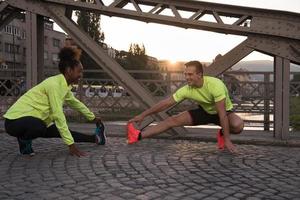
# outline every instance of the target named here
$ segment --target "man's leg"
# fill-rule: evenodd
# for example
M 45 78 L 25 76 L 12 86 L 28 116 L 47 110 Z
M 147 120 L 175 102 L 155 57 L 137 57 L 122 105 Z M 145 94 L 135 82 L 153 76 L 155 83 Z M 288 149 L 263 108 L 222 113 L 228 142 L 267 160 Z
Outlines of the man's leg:
M 74 131 L 70 130 L 70 131 L 75 142 L 86 142 L 95 143 L 95 135 L 89 135 Z M 44 136 L 46 138 L 61 138 L 60 134 L 55 124 L 54 124 L 49 127 L 48 127 L 46 132 Z
M 169 117 L 166 119 L 160 122 L 156 125 L 155 126 L 151 126 L 144 131 L 142 131 L 141 137 L 144 138 L 146 138 L 154 136 L 159 134 L 173 127 L 183 126 L 188 125 L 192 125 L 193 123 L 192 117 L 188 111 L 183 111 L 185 112 L 182 112 L 177 115 Z
M 234 134 L 238 134 L 242 132 L 244 127 L 244 121 L 236 114 L 232 112 L 228 114 L 228 117 L 230 129 L 230 133 Z

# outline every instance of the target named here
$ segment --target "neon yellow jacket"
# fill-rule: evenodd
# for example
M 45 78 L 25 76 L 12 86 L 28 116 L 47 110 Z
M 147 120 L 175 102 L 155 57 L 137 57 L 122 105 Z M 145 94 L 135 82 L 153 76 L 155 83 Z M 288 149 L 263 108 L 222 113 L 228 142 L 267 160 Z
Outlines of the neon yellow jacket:
M 72 86 L 68 86 L 65 78 L 62 74 L 50 77 L 45 80 L 31 89 L 18 99 L 8 110 L 4 116 L 4 118 L 9 119 L 16 119 L 27 116 L 30 116 L 38 118 L 44 121 L 47 126 L 50 126 L 54 122 L 58 129 L 63 140 L 65 144 L 70 145 L 74 143 L 73 138 L 68 128 L 65 116 L 63 111 L 63 107 L 64 103 L 65 103 L 73 109 L 78 111 L 84 115 L 88 120 L 93 120 L 95 116 L 86 106 L 77 99 L 76 99 L 71 91 Z

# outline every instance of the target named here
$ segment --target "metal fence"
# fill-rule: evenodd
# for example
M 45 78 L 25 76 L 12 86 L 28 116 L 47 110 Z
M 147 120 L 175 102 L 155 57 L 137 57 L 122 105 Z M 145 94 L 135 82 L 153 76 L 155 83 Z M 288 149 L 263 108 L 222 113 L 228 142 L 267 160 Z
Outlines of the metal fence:
M 274 97 L 273 72 L 262 72 L 228 71 L 219 77 L 224 81 L 227 86 L 234 105 L 234 111 L 240 114 L 245 121 L 247 126 L 256 127 L 263 127 L 265 131 L 273 127 Z M 139 103 L 128 94 L 125 88 L 118 84 L 113 80 L 102 70 L 85 70 L 83 78 L 78 85 L 74 85 L 72 90 L 75 96 L 84 103 L 95 113 L 109 120 L 126 120 L 143 110 Z M 158 100 L 170 95 L 185 83 L 184 77 L 182 71 L 156 71 L 130 70 L 129 73 Z M 19 70 L 14 72 L 14 77 L 0 74 L 0 93 L 1 97 L 0 106 L 1 116 L 16 99 L 25 92 L 25 71 Z M 171 115 L 180 111 L 192 108 L 196 104 L 187 100 L 169 111 Z M 300 82 L 291 81 L 290 88 L 291 99 L 299 97 L 300 91 Z M 83 120 L 78 113 L 66 107 L 65 110 L 67 117 L 74 120 Z M 44 72 L 46 77 L 59 73 L 55 70 L 48 70 Z M 296 75 L 298 73 L 291 73 L 291 78 Z

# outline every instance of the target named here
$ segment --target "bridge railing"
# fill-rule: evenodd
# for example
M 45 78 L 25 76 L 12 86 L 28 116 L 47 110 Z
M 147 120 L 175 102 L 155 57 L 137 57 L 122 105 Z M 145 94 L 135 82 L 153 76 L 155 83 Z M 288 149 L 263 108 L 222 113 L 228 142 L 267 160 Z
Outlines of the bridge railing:
M 264 130 L 270 130 L 273 126 L 274 98 L 273 73 L 271 72 L 228 71 L 219 77 L 224 81 L 227 86 L 234 105 L 234 111 L 240 114 L 246 123 L 246 126 L 255 127 L 263 127 Z M 145 109 L 127 93 L 126 89 L 119 85 L 102 70 L 85 70 L 83 79 L 77 85 L 73 85 L 72 91 L 76 97 L 87 105 L 92 111 L 109 120 L 126 120 Z M 130 70 L 129 73 L 158 100 L 162 99 L 170 95 L 180 87 L 186 83 L 182 71 L 159 71 L 137 70 Z M 1 116 L 11 104 L 15 102 L 17 98 L 25 92 L 25 70 L 14 70 L 14 76 L 8 76 L 8 70 L 5 75 L 0 73 L 0 93 L 1 97 L 0 106 Z M 298 98 L 300 94 L 300 81 L 291 81 L 290 88 L 291 99 Z M 196 103 L 185 101 L 169 111 L 171 114 L 194 107 Z M 78 113 L 66 107 L 65 112 L 68 117 L 75 120 L 83 120 Z M 59 73 L 55 70 L 45 70 L 45 77 Z M 291 73 L 291 80 L 295 75 L 300 73 Z M 291 113 L 296 112 L 293 109 Z

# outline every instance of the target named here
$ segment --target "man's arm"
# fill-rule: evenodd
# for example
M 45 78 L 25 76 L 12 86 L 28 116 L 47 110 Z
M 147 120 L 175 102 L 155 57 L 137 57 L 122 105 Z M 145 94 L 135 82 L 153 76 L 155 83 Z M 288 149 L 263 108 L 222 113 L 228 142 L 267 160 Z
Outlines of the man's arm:
M 238 152 L 237 151 L 235 147 L 232 143 L 230 139 L 230 133 L 229 120 L 226 111 L 225 103 L 225 99 L 222 100 L 216 103 L 216 107 L 218 114 L 220 122 L 221 127 L 222 127 L 225 143 L 226 148 L 231 152 L 234 153 Z
M 159 102 L 150 108 L 146 110 L 139 115 L 128 121 L 131 122 L 138 122 L 138 123 L 142 122 L 144 118 L 150 115 L 158 113 L 167 109 L 176 104 L 176 102 L 173 97 L 174 96 L 171 96 Z

